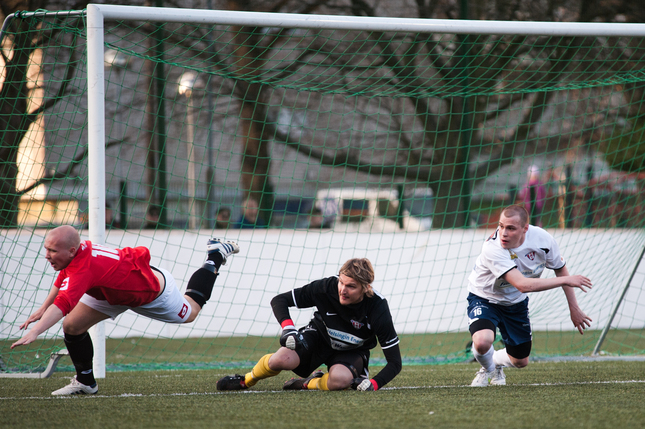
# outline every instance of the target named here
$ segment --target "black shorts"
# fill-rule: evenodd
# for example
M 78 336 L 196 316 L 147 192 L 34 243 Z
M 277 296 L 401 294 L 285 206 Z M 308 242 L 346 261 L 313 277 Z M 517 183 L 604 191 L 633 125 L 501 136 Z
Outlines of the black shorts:
M 306 377 L 323 364 L 326 364 L 328 371 L 331 366 L 338 364 L 344 365 L 353 372 L 355 377 L 364 377 L 369 378 L 368 364 L 370 354 L 368 350 L 357 350 L 341 351 L 332 349 L 320 332 L 311 324 L 304 327 L 299 330 L 307 343 L 308 349 L 300 346 L 296 351 L 300 359 L 300 364 L 292 371 L 300 377 Z

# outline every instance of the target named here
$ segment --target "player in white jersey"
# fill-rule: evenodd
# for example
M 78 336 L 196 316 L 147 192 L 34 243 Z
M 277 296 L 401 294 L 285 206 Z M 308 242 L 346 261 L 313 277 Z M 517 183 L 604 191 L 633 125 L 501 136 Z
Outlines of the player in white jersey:
M 511 205 L 502 210 L 497 230 L 486 240 L 468 281 L 468 305 L 469 328 L 472 338 L 472 348 L 475 359 L 482 365 L 471 386 L 505 385 L 503 366 L 521 368 L 528 365 L 532 342 L 532 336 L 528 312 L 528 293 L 542 291 L 562 287 L 568 302 L 572 322 L 581 334 L 590 326 L 591 319 L 579 307 L 575 296 L 574 287 L 586 292 L 593 286 L 589 278 L 579 275 L 570 275 L 554 238 L 543 229 L 528 224 L 528 213 L 523 206 Z M 495 352 L 493 344 L 498 327 L 506 347 Z M 540 278 L 545 268 L 554 270 L 556 277 L 545 279 Z

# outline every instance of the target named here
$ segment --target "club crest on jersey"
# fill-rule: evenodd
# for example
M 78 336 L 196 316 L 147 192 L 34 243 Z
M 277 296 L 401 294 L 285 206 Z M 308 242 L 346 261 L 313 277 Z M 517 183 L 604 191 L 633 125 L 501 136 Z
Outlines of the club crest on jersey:
M 532 261 L 535 259 L 535 252 L 533 251 L 528 253 L 524 256 L 527 258 Z
M 354 320 L 350 320 L 354 328 L 358 330 L 359 329 L 361 329 L 364 325 L 364 324 Z

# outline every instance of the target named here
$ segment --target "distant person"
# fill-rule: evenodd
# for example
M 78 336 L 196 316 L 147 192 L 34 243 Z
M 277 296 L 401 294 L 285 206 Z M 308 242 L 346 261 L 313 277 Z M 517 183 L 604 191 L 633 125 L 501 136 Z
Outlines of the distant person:
M 535 165 L 531 165 L 527 172 L 527 180 L 524 186 L 520 191 L 518 195 L 519 203 L 523 204 L 529 215 L 529 222 L 537 226 L 542 226 L 542 215 L 547 196 L 547 191 L 546 186 L 542 181 L 540 177 L 540 169 Z
M 274 353 L 263 356 L 250 372 L 245 375 L 224 376 L 217 383 L 217 390 L 239 390 L 251 388 L 260 380 L 275 376 L 284 370 L 292 371 L 301 378 L 292 378 L 283 385 L 284 390 L 342 390 L 350 388 L 361 391 L 372 391 L 380 389 L 389 382 L 400 372 L 402 365 L 399 342 L 387 301 L 372 289 L 374 270 L 370 260 L 363 258 L 355 258 L 346 261 L 340 269 L 338 275 L 317 280 L 304 286 L 275 296 L 271 302 L 274 315 L 282 327 L 280 342 L 281 348 Z M 370 350 L 376 347 L 378 340 L 387 363 L 383 369 L 371 378 L 368 369 Z M 297 330 L 289 312 L 290 307 L 317 309 L 308 325 Z M 323 364 L 329 369 L 326 374 L 316 370 Z
M 218 229 L 225 229 L 229 228 L 231 221 L 231 210 L 226 207 L 220 207 L 217 213 L 216 217 L 215 228 Z
M 129 310 L 146 317 L 168 323 L 190 323 L 194 320 L 210 297 L 220 266 L 225 264 L 228 257 L 239 252 L 239 247 L 236 242 L 211 238 L 207 243 L 207 261 L 190 277 L 185 295 L 181 294 L 170 271 L 150 265 L 150 251 L 144 247 L 115 249 L 81 240 L 77 231 L 73 227 L 65 225 L 51 230 L 45 238 L 46 259 L 58 274 L 49 294 L 42 305 L 19 328 L 26 329 L 32 322 L 38 322 L 21 338 L 12 344 L 11 348 L 32 343 L 37 337 L 64 317 L 63 324 L 64 341 L 77 374 L 67 386 L 53 392 L 52 395 L 97 394 L 98 388 L 93 372 L 93 344 L 87 329 L 108 318 L 114 319 L 120 314 Z
M 258 217 L 259 211 L 259 206 L 257 201 L 249 197 L 242 208 L 242 214 L 238 221 L 234 223 L 233 227 L 239 229 L 245 229 L 262 228 L 267 227 L 262 219 Z
M 468 279 L 468 310 L 469 328 L 472 338 L 472 349 L 474 357 L 482 366 L 470 386 L 506 385 L 503 367 L 523 368 L 528 365 L 532 342 L 532 334 L 529 317 L 527 293 L 543 291 L 561 287 L 567 300 L 573 325 L 582 334 L 592 320 L 579 308 L 575 294 L 575 287 L 585 292 L 593 287 L 590 279 L 581 275 L 569 275 L 565 260 L 561 255 L 558 245 L 550 234 L 541 228 L 528 224 L 528 212 L 520 205 L 512 205 L 503 209 L 499 219 L 497 230 L 487 239 Z M 493 345 L 498 327 L 505 345 L 504 349 L 494 350 Z M 540 278 L 545 268 L 554 270 L 556 278 Z
M 159 227 L 160 223 L 160 217 L 162 208 L 158 205 L 150 205 L 146 213 L 144 228 L 149 229 L 155 229 Z

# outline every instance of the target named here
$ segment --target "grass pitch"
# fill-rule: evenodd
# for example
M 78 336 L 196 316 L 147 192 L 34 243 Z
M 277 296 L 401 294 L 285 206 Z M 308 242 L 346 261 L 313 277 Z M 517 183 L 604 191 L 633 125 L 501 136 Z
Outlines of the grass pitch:
M 508 386 L 468 387 L 478 368 L 475 363 L 443 365 L 405 366 L 399 376 L 382 390 L 375 392 L 308 392 L 281 391 L 281 385 L 293 375 L 285 372 L 244 392 L 218 392 L 215 387 L 216 379 L 231 372 L 219 370 L 112 372 L 99 382 L 99 394 L 86 397 L 51 397 L 50 392 L 65 385 L 72 374 L 57 372 L 49 379 L 0 379 L 0 428 L 76 427 L 89 428 L 297 428 L 406 428 L 429 427 L 462 428 L 571 428 L 575 427 L 596 428 L 642 427 L 645 417 L 645 362 L 595 361 L 591 362 L 532 362 L 526 369 L 506 369 Z M 381 368 L 371 368 L 374 373 Z

